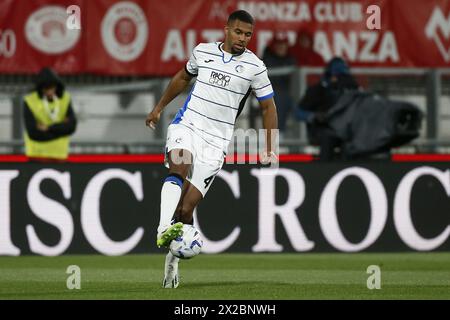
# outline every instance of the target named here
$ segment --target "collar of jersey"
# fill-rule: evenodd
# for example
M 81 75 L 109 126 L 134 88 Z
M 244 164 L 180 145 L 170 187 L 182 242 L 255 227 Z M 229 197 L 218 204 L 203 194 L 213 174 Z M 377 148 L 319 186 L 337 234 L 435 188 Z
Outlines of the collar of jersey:
M 230 57 L 229 61 L 225 61 L 225 53 L 222 49 L 223 42 L 220 42 L 218 45 L 218 47 L 222 54 L 222 60 L 224 63 L 228 63 L 232 61 L 233 59 L 233 58 L 241 56 L 246 50 L 246 48 L 242 53 L 238 54 L 231 54 L 230 52 L 231 58 Z

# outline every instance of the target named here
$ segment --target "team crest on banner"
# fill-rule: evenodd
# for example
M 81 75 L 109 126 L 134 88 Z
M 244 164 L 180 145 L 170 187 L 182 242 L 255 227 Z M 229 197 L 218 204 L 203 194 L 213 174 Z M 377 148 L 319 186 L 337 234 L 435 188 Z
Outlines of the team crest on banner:
M 113 5 L 107 12 L 102 22 L 101 27 L 102 42 L 107 52 L 116 59 L 124 62 L 128 62 L 136 59 L 143 51 L 147 43 L 148 33 L 148 25 L 146 17 L 140 6 L 132 2 L 124 1 Z
M 36 49 L 47 54 L 60 54 L 72 49 L 78 41 L 80 37 L 80 30 L 69 30 L 66 26 L 67 14 L 65 8 L 61 6 L 46 6 L 32 13 L 27 19 L 25 27 L 25 35 L 28 42 Z

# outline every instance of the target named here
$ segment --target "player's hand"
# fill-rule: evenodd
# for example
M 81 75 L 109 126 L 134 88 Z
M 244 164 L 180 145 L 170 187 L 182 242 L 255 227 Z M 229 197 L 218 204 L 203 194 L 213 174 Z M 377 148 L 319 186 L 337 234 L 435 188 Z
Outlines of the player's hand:
M 154 110 L 148 114 L 145 123 L 146 121 L 146 126 L 147 126 L 154 130 L 156 127 L 156 126 L 160 119 L 160 113 Z
M 260 160 L 262 164 L 266 165 L 269 164 L 273 164 L 278 163 L 278 156 L 274 153 L 276 152 L 270 151 L 271 152 L 264 151 L 261 156 Z

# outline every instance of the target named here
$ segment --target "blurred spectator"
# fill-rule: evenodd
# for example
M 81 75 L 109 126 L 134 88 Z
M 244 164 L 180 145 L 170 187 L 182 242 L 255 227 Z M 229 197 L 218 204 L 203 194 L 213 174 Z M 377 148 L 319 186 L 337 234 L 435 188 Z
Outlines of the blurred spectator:
M 320 160 L 333 160 L 341 157 L 341 152 L 342 140 L 338 138 L 334 131 L 329 128 L 326 113 L 337 101 L 342 94 L 348 90 L 358 90 L 358 84 L 351 74 L 347 63 L 341 58 L 335 56 L 327 65 L 319 82 L 307 88 L 305 95 L 301 100 L 296 111 L 296 119 L 307 122 L 308 137 L 310 144 L 320 146 Z
M 299 30 L 297 34 L 297 39 L 295 45 L 289 49 L 289 54 L 295 58 L 297 66 L 319 66 L 321 67 L 325 65 L 325 62 L 321 55 L 314 51 L 314 42 L 312 34 L 305 30 Z
M 290 93 L 291 77 L 291 72 L 280 75 L 269 75 L 275 94 L 274 98 L 277 106 L 278 118 L 278 125 L 281 135 L 284 134 L 286 127 L 286 123 L 293 106 L 293 99 Z M 274 37 L 264 51 L 262 59 L 264 62 L 267 68 L 288 67 L 294 67 L 296 64 L 295 58 L 289 54 L 289 45 L 287 36 L 283 33 L 276 33 Z
M 69 136 L 75 132 L 76 126 L 76 118 L 72 108 L 70 94 L 66 91 L 62 82 L 56 73 L 52 70 L 48 68 L 43 68 L 36 77 L 35 86 L 35 90 L 24 97 L 24 104 L 23 111 L 26 130 L 24 134 L 25 148 L 26 154 L 31 160 L 42 161 L 63 161 L 67 159 L 69 151 Z

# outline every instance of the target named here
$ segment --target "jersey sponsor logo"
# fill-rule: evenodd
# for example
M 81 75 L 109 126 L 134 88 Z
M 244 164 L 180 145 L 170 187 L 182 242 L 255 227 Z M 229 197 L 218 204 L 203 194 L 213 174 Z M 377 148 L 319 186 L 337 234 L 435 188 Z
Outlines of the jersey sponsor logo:
M 206 60 L 203 61 L 206 63 L 214 62 L 214 60 L 210 59 Z
M 66 52 L 76 45 L 80 37 L 80 30 L 69 30 L 66 26 L 67 14 L 65 8 L 61 6 L 49 5 L 37 10 L 28 17 L 25 27 L 25 35 L 27 40 L 35 49 L 48 54 L 60 54 Z
M 110 8 L 103 19 L 101 26 L 102 41 L 105 48 L 108 53 L 117 60 L 126 62 L 134 60 L 139 57 L 145 48 L 148 36 L 148 25 L 146 17 L 140 6 L 132 2 L 126 1 L 116 3 Z
M 229 85 L 231 78 L 231 76 L 225 74 L 219 73 L 221 72 L 212 71 L 210 76 L 209 83 L 215 85 L 223 87 L 225 87 Z

